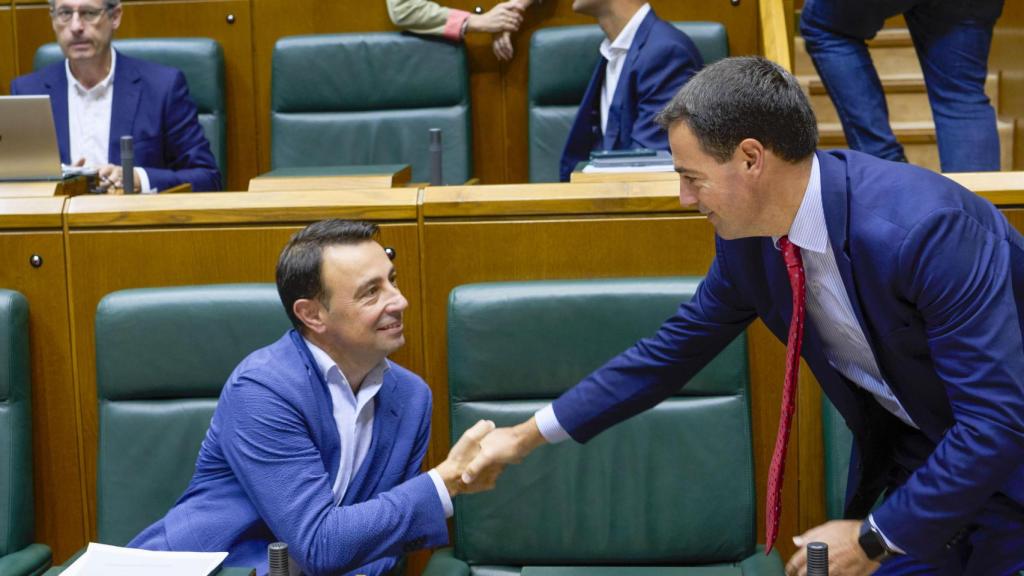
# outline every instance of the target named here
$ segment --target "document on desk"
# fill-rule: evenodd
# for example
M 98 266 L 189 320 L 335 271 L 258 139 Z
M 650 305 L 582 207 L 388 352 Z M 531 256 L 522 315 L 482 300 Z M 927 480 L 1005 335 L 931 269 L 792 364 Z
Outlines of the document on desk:
M 227 552 L 175 552 L 151 551 L 119 547 L 95 543 L 90 543 L 86 551 L 70 566 L 62 572 L 62 576 L 135 576 L 142 574 L 149 576 L 208 576 L 219 568 L 228 554 Z

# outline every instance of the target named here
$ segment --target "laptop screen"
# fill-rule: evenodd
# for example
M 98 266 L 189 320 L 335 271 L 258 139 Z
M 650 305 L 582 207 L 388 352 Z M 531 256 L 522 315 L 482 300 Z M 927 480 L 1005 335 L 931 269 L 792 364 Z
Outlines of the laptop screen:
M 61 166 L 51 106 L 49 96 L 30 95 L 32 96 L 0 96 L 0 180 L 60 180 L 62 176 Z

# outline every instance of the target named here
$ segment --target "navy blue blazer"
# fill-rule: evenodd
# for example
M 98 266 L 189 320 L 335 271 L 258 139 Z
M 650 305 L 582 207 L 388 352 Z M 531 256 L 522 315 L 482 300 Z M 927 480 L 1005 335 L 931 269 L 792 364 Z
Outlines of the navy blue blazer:
M 209 144 L 199 124 L 197 108 L 190 96 L 184 75 L 177 69 L 130 57 L 118 51 L 115 71 L 108 157 L 110 164 L 120 164 L 120 136 L 133 136 L 135 166 L 145 168 L 152 187 L 162 191 L 188 181 L 195 191 L 213 191 L 221 189 L 221 177 Z M 15 79 L 11 82 L 11 93 L 49 95 L 53 112 L 62 163 L 70 164 L 68 116 L 67 79 L 64 60 Z
M 877 524 L 895 544 L 924 559 L 941 550 L 997 491 L 1024 505 L 1024 239 L 992 204 L 940 175 L 909 165 L 884 161 L 852 151 L 819 152 L 823 203 L 830 242 L 852 306 L 884 378 L 910 416 L 935 447 L 924 452 L 921 466 L 873 512 Z M 584 442 L 611 425 L 654 405 L 675 392 L 756 317 L 785 343 L 792 310 L 791 290 L 781 257 L 770 238 L 716 239 L 717 254 L 697 294 L 658 330 L 583 380 L 553 403 L 557 418 L 574 439 Z M 812 322 L 806 324 L 802 355 L 854 434 L 856 449 L 851 465 L 847 517 L 865 517 L 883 487 L 891 465 L 892 438 L 878 424 L 878 405 L 829 365 Z
M 292 330 L 272 345 L 256 351 L 242 361 L 227 380 L 198 456 L 195 473 L 186 491 L 166 516 L 136 536 L 128 546 L 154 550 L 197 551 L 229 551 L 225 566 L 255 567 L 261 576 L 268 571 L 266 546 L 277 539 L 289 544 L 289 552 L 307 575 L 351 573 L 376 575 L 388 572 L 402 555 L 417 549 L 447 544 L 448 538 L 445 514 L 432 479 L 420 470 L 430 437 L 431 399 L 429 387 L 417 376 L 393 362 L 375 399 L 373 434 L 367 457 L 353 477 L 340 505 L 336 505 L 332 490 L 340 458 L 340 440 L 328 387 L 303 340 Z
M 642 148 L 669 150 L 667 135 L 654 121 L 655 115 L 660 112 L 683 84 L 704 65 L 698 48 L 687 35 L 661 19 L 651 10 L 639 26 L 625 61 L 608 115 L 607 128 L 602 138 L 600 108 L 601 90 L 604 81 L 607 62 L 602 56 L 594 71 L 571 129 L 561 158 L 560 179 L 566 181 L 579 162 L 587 160 L 591 151 L 595 149 L 609 150 Z

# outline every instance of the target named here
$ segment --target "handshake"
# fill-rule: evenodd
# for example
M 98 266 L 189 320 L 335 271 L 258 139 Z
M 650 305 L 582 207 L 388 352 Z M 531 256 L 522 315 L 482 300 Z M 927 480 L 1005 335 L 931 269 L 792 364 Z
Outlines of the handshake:
M 537 447 L 545 442 L 533 418 L 513 427 L 497 428 L 493 422 L 488 420 L 481 420 L 468 429 L 450 450 L 445 460 L 435 468 L 452 497 L 465 493 L 475 493 L 492 489 L 506 465 L 512 463 L 518 463 Z
M 508 61 L 514 56 L 514 50 L 511 39 L 511 33 L 518 31 L 523 21 L 525 11 L 535 0 L 508 0 L 498 4 L 486 13 L 470 15 L 467 21 L 467 32 L 485 32 L 493 34 L 492 49 L 495 55 L 499 60 Z

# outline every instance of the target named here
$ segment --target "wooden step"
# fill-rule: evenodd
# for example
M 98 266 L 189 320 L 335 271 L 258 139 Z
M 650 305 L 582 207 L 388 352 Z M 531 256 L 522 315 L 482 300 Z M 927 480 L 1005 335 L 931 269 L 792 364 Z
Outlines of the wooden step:
M 925 122 L 892 122 L 893 129 L 898 141 L 903 144 L 908 160 L 912 163 L 939 172 L 940 168 L 934 125 L 931 121 Z M 1001 161 L 1001 170 L 1012 170 L 1014 134 L 1014 126 L 1012 122 L 996 121 L 1000 141 Z M 840 123 L 819 123 L 819 147 L 825 149 L 847 147 Z
M 874 39 L 868 42 L 869 50 L 876 68 L 880 76 L 885 76 L 911 74 L 921 74 L 920 66 L 908 29 L 882 29 Z M 816 71 L 805 47 L 804 39 L 798 35 L 795 39 L 795 52 L 794 56 L 796 75 L 801 76 L 815 75 Z
M 925 122 L 933 120 L 923 77 L 919 74 L 902 74 L 882 77 L 883 89 L 885 93 L 891 120 L 895 122 Z M 817 118 L 822 123 L 834 123 L 839 121 L 836 111 L 822 81 L 816 75 L 797 78 L 808 96 Z M 999 110 L 999 83 L 997 74 L 993 73 L 986 78 L 985 91 L 995 109 Z

